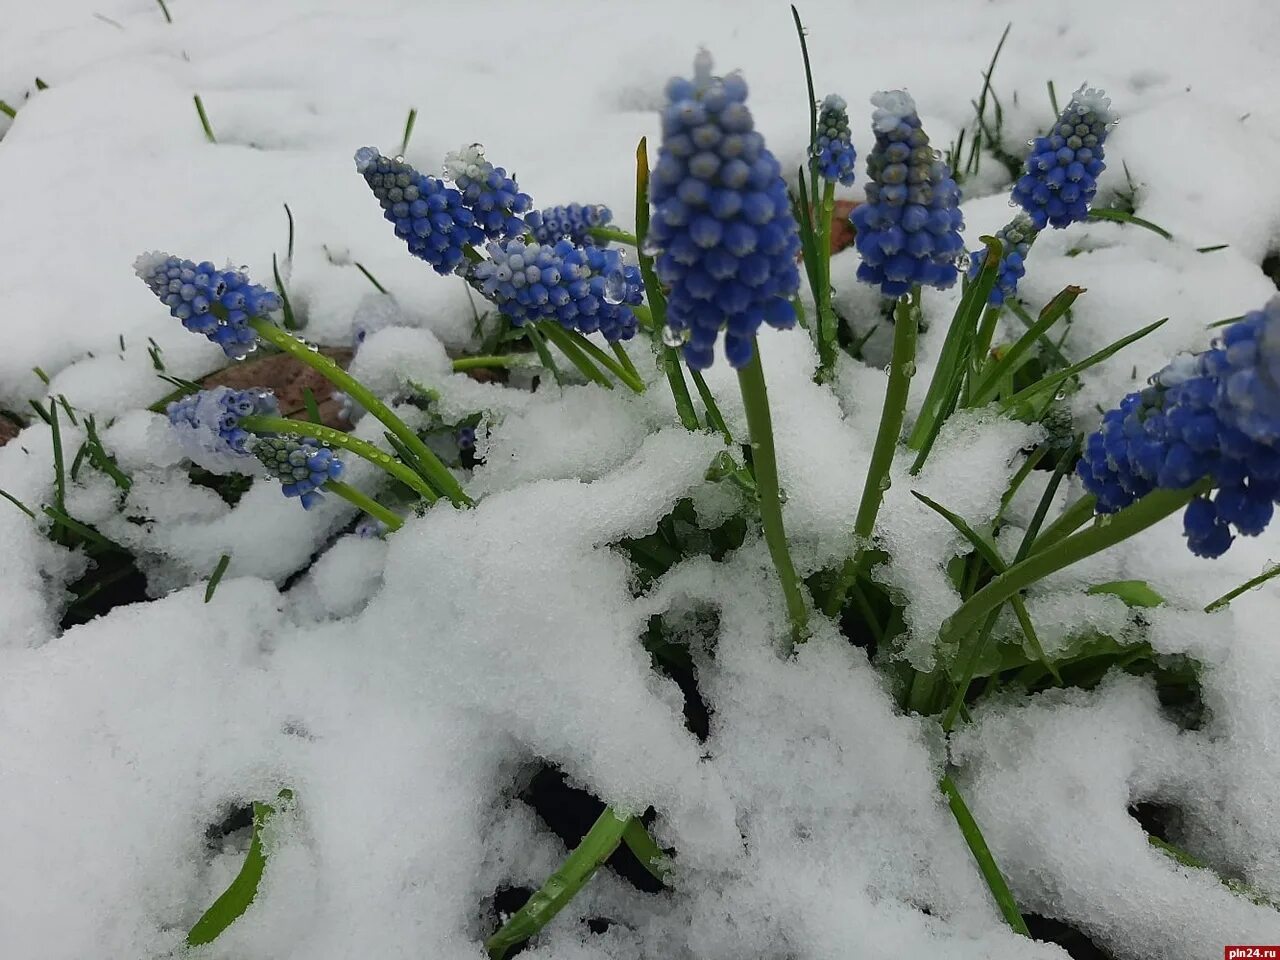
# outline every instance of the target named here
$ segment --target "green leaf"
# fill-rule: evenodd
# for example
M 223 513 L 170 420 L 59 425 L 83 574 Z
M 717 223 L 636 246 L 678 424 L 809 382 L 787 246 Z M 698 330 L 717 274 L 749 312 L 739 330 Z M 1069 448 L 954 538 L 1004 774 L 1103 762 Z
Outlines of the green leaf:
M 240 871 L 227 888 L 193 926 L 187 936 L 187 943 L 192 946 L 210 943 L 245 912 L 256 896 L 267 858 L 267 853 L 262 840 L 263 829 L 278 810 L 285 810 L 293 798 L 293 792 L 287 788 L 280 791 L 277 806 L 253 802 L 253 824 L 249 849 Z
M 1068 286 L 1056 296 L 1044 307 L 1035 323 L 1015 342 L 997 362 L 989 365 L 970 401 L 970 406 L 981 406 L 994 397 L 1000 379 L 1007 373 L 1013 370 L 1018 361 L 1070 308 L 1079 295 L 1086 292 L 1084 287 Z
M 1139 226 L 1158 234 L 1168 240 L 1173 240 L 1173 235 L 1163 228 L 1152 222 L 1121 210 L 1105 209 L 1094 209 L 1089 212 L 1089 220 L 1105 220 L 1124 223 Z
M 1001 406 L 1004 411 L 1012 410 L 1020 404 L 1026 404 L 1038 395 L 1046 391 L 1055 389 L 1061 383 L 1108 358 L 1127 346 L 1157 329 L 1167 322 L 1167 316 L 1116 341 L 1079 362 L 1045 377 L 1003 401 Z
M 207 585 L 204 597 L 204 602 L 209 603 L 212 599 L 217 587 L 225 572 L 229 564 L 231 557 L 227 554 L 222 554 L 211 575 Z
M 1232 600 L 1246 592 L 1255 588 L 1280 574 L 1280 564 L 1274 564 L 1262 573 L 1230 591 L 1207 605 L 1204 609 L 1206 613 L 1212 613 L 1229 605 Z
M 1007 924 L 1017 933 L 1029 938 L 1031 935 L 1021 914 L 1016 901 L 990 851 L 980 830 L 951 777 L 947 775 L 942 778 L 940 786 L 963 836 Z
M 1151 608 L 1165 604 L 1165 599 L 1142 580 L 1120 580 L 1092 585 L 1085 592 L 1090 595 L 1112 595 L 1120 598 L 1128 607 Z

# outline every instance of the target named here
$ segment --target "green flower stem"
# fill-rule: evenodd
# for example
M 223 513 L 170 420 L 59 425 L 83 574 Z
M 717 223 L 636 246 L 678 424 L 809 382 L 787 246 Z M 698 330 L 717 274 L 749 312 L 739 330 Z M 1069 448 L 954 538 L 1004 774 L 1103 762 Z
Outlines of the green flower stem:
M 819 290 L 815 292 L 815 304 L 818 317 L 817 334 L 820 357 L 819 379 L 824 379 L 830 375 L 836 359 L 838 330 L 837 320 L 831 301 L 830 269 L 831 251 L 831 234 L 834 206 L 835 183 L 825 180 L 819 212 L 818 249 L 817 253 L 818 263 Z
M 652 838 L 640 819 L 632 817 L 623 831 L 623 841 L 650 874 L 660 882 L 665 883 L 671 878 L 672 868 L 671 862 L 665 853 Z
M 608 242 L 618 242 L 634 247 L 638 246 L 637 236 L 617 228 L 605 226 L 603 227 L 593 227 L 588 229 L 588 233 L 596 239 Z
M 1212 613 L 1229 605 L 1231 601 L 1244 593 L 1257 587 L 1280 574 L 1280 564 L 1275 564 L 1257 576 L 1249 580 L 1208 604 L 1203 611 L 1207 613 Z
M 346 433 L 321 424 L 272 416 L 251 415 L 241 418 L 240 424 L 244 429 L 260 434 L 294 434 L 311 437 L 360 456 L 411 488 L 430 503 L 434 503 L 440 497 L 417 473 L 393 457 L 372 444 Z
M 859 544 L 865 543 L 872 535 L 880 506 L 889 483 L 889 473 L 899 440 L 914 367 L 919 315 L 905 296 L 899 300 L 895 310 L 895 335 L 889 378 L 882 414 L 855 522 L 854 534 Z M 828 597 L 823 611 L 829 616 L 835 617 L 843 607 L 848 589 L 857 578 L 862 552 L 860 545 L 845 564 L 835 587 Z
M 486 949 L 492 960 L 502 960 L 510 949 L 538 933 L 576 895 L 603 862 L 616 850 L 633 818 L 622 818 L 607 806 L 586 835 L 565 861 L 529 899 L 522 908 L 513 915 L 486 942 Z
M 493 356 L 475 356 L 465 357 L 452 361 L 452 368 L 454 372 L 462 372 L 473 369 L 486 368 L 506 368 L 519 362 L 520 358 L 514 355 L 495 355 Z
M 684 377 L 682 364 L 676 349 L 665 344 L 662 339 L 665 324 L 666 301 L 659 281 L 653 269 L 653 260 L 643 249 L 649 223 L 647 139 L 641 137 L 636 150 L 636 232 L 639 264 L 648 302 L 649 318 L 648 327 L 653 336 L 654 348 L 671 390 L 676 411 L 681 423 L 687 430 L 698 431 L 701 427 Z M 643 314 L 637 312 L 637 317 L 643 320 Z
M 721 433 L 727 445 L 732 445 L 733 441 L 732 435 L 719 409 L 714 397 L 701 372 L 690 368 L 689 373 L 704 404 L 706 419 L 708 427 Z
M 792 628 L 792 644 L 798 644 L 805 639 L 808 613 L 788 549 L 783 521 L 771 418 L 758 341 L 753 336 L 751 361 L 737 372 L 749 430 L 752 464 L 757 484 L 759 506 L 764 536 L 782 587 Z
M 473 502 L 442 462 L 423 442 L 414 431 L 398 417 L 374 394 L 330 359 L 311 349 L 303 342 L 275 326 L 264 317 L 250 318 L 249 323 L 262 338 L 315 370 L 348 395 L 388 428 L 418 460 L 417 466 L 428 481 L 456 506 L 469 505 Z
M 1076 501 L 1036 537 L 1027 554 L 1040 552 L 1059 542 L 1075 532 L 1094 516 L 1096 507 L 1096 497 L 1090 494 Z
M 608 389 L 613 389 L 613 383 L 594 363 L 556 320 L 546 320 L 537 324 L 541 335 L 558 349 L 588 380 Z
M 526 324 L 522 327 L 533 346 L 541 364 L 551 372 L 553 378 L 558 385 L 563 385 L 564 381 L 563 375 L 551 354 L 546 344 L 545 339 L 539 331 L 536 324 Z
M 1030 933 L 1017 905 L 1016 901 L 994 859 L 977 824 L 950 776 L 946 774 L 939 784 L 963 836 L 1006 922 L 1017 933 L 1030 938 Z
M 331 480 L 323 484 L 322 491 L 331 493 L 346 500 L 367 514 L 380 521 L 387 527 L 390 532 L 394 532 L 402 526 L 403 522 L 398 516 L 374 499 L 364 494 L 355 488 L 341 481 Z
M 569 338 L 585 353 L 598 364 L 610 372 L 621 382 L 637 394 L 645 391 L 645 385 L 637 373 L 632 373 L 616 358 L 612 357 L 584 335 L 576 331 L 568 331 Z
M 1135 535 L 1185 507 L 1191 500 L 1211 489 L 1212 481 L 1206 478 L 1190 487 L 1179 490 L 1156 490 L 1119 512 L 1099 517 L 1089 528 L 1073 534 L 1039 552 L 1033 552 L 998 575 L 969 599 L 943 624 L 939 639 L 943 642 L 963 638 L 986 616 L 1019 591 L 1060 570 Z

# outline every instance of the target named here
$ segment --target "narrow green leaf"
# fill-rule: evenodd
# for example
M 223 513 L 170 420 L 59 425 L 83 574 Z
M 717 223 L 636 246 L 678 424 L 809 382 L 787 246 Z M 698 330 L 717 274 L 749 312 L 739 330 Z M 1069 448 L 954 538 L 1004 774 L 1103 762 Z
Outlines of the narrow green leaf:
M 12 119 L 16 118 L 16 110 L 6 102 L 4 100 L 0 100 L 0 112 L 6 115 Z
M 65 511 L 65 502 L 66 480 L 63 451 L 57 405 L 51 400 L 49 406 L 50 416 L 49 423 L 51 431 L 55 477 L 55 506 L 60 511 Z
M 173 21 L 167 6 L 165 0 L 157 0 L 157 3 L 167 23 L 172 24 Z
M 1128 607 L 1149 608 L 1160 606 L 1166 602 L 1163 597 L 1142 580 L 1120 580 L 1091 585 L 1085 592 L 1091 595 L 1112 595 L 1121 599 Z
M 359 262 L 354 262 L 354 264 L 379 292 L 385 295 L 389 295 L 388 290 L 372 275 L 370 271 Z
M 79 422 L 75 414 L 73 409 L 67 400 L 65 395 L 59 394 L 57 398 L 58 402 L 66 413 L 68 418 L 72 424 L 78 426 Z
M 284 202 L 283 206 L 286 214 L 288 225 L 288 235 L 286 261 L 291 262 L 293 258 L 294 252 L 295 222 L 290 208 L 288 204 Z
M 1157 329 L 1167 322 L 1167 316 L 1118 340 L 1087 358 L 1062 370 L 1049 375 L 1003 401 L 1001 409 L 1008 411 L 1018 404 L 1025 402 L 1045 391 L 1053 389 L 1071 377 L 1107 359 L 1125 347 Z
M 231 558 L 230 555 L 222 554 L 208 581 L 204 597 L 204 602 L 209 603 L 212 599 L 219 583 L 228 567 Z
M 995 861 L 978 826 L 951 777 L 947 775 L 941 779 L 940 788 L 947 799 L 950 808 L 962 834 L 1006 922 L 1015 932 L 1027 937 L 1031 936 L 1013 895 Z
M 78 521 L 68 515 L 65 511 L 46 505 L 41 510 L 57 524 L 65 527 L 87 541 L 100 548 L 123 552 L 127 552 L 93 528 Z
M 255 898 L 268 856 L 262 840 L 263 830 L 278 810 L 284 810 L 293 798 L 292 790 L 284 789 L 279 792 L 277 806 L 253 802 L 253 824 L 249 849 L 240 871 L 230 884 L 191 929 L 186 938 L 188 944 L 194 946 L 210 943 L 246 911 Z
M 661 883 L 669 882 L 672 872 L 671 860 L 652 838 L 640 819 L 631 817 L 623 831 L 622 841 L 631 851 L 650 874 Z
M 1230 245 L 1226 243 L 1195 248 L 1197 253 L 1207 253 L 1229 248 Z
M 47 386 L 50 384 L 50 377 L 41 367 L 37 366 L 32 368 L 33 373 Z
M 616 850 L 631 819 L 620 817 L 607 806 L 586 835 L 563 863 L 529 899 L 522 908 L 513 915 L 485 942 L 486 949 L 492 960 L 502 960 L 512 948 L 536 934 L 562 910 L 591 878 L 602 863 Z
M 279 268 L 277 255 L 273 251 L 272 258 L 274 284 L 281 299 L 284 325 L 287 330 L 300 330 L 300 325 L 296 320 L 289 296 Z
M 1152 222 L 1121 210 L 1107 209 L 1094 209 L 1089 212 L 1089 220 L 1105 220 L 1124 223 L 1139 226 L 1158 234 L 1168 240 L 1172 240 L 1173 236 L 1170 232 Z
M 217 143 L 216 139 L 200 95 L 196 94 L 193 98 L 200 122 L 207 140 L 210 143 Z
M 304 405 L 309 419 L 314 423 L 321 423 L 323 422 L 317 402 L 313 392 L 310 387 L 304 387 L 302 394 Z
M 50 424 L 51 420 L 50 413 L 36 399 L 28 399 L 29 404 L 46 424 Z
M 23 512 L 29 516 L 32 520 L 36 520 L 36 514 L 16 497 L 4 490 L 0 488 L 0 496 L 7 500 Z
M 401 146 L 399 153 L 402 156 L 406 153 L 415 125 L 418 112 L 416 106 L 409 110 L 403 134 Z
M 811 209 L 817 206 L 817 174 L 816 157 L 814 149 L 817 141 L 817 120 L 818 116 L 817 103 L 809 52 L 807 46 L 806 32 L 797 9 L 793 3 L 791 10 L 801 49 L 809 100 L 810 130 L 809 150 L 808 151 L 810 176 L 813 192 L 811 198 L 805 191 L 801 191 Z
M 1038 339 L 1042 351 L 1049 356 L 1058 367 L 1065 367 L 1070 365 L 1070 361 L 1061 352 L 1060 348 L 1047 335 L 1043 335 Z M 1035 325 L 1035 321 L 1016 300 L 1008 299 L 1005 305 L 1028 329 Z M 1067 331 L 1063 331 L 1065 336 Z
M 1059 116 L 1061 112 L 1059 107 L 1054 81 L 1051 79 L 1047 81 L 1048 93 L 1055 119 Z
M 1208 324 L 1206 328 L 1209 329 L 1213 329 L 1218 328 L 1232 324 L 1244 319 L 1244 315 L 1238 315 Z
M 971 406 L 981 406 L 994 397 L 1000 380 L 1005 374 L 1012 370 L 1019 360 L 1070 308 L 1079 295 L 1086 292 L 1084 287 L 1068 286 L 1051 300 L 1042 310 L 1038 319 L 1006 352 L 999 360 L 990 365 L 975 390 L 970 402 Z
M 1204 609 L 1206 613 L 1212 613 L 1229 605 L 1232 600 L 1246 592 L 1259 586 L 1280 574 L 1280 564 L 1273 564 L 1262 573 L 1237 587 L 1207 605 Z

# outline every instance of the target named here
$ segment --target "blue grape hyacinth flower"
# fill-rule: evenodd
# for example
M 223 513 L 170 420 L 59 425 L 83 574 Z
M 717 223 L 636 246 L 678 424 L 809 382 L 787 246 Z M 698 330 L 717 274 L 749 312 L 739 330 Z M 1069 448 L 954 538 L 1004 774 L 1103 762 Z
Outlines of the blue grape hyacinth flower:
M 273 394 L 264 390 L 236 390 L 223 385 L 183 397 L 168 404 L 166 411 L 170 423 L 178 432 L 185 447 L 196 446 L 210 453 L 249 457 L 255 436 L 240 425 L 242 418 L 252 415 L 277 415 L 279 406 Z
M 702 50 L 695 59 L 693 79 L 673 78 L 666 86 L 667 103 L 662 112 L 663 143 L 650 183 L 650 199 L 654 208 L 646 244 L 657 254 L 655 266 L 658 277 L 668 287 L 667 322 L 672 334 L 686 338 L 682 353 L 691 369 L 706 369 L 713 363 L 715 343 L 724 329 L 724 350 L 730 364 L 739 369 L 752 361 L 754 338 L 762 322 L 783 329 L 794 326 L 795 312 L 790 300 L 800 288 L 796 257 L 801 245 L 778 161 L 767 148 L 746 105 L 747 83 L 737 72 L 723 78 L 711 76 L 711 55 Z
M 857 272 L 858 280 L 878 286 L 885 297 L 901 297 L 918 284 L 942 289 L 954 284 L 959 274 L 955 263 L 964 246 L 959 232 L 963 227 L 959 188 L 924 132 L 913 99 L 904 91 L 882 91 L 872 96 L 875 144 L 867 160 L 867 202 L 854 209 L 850 217 L 856 231 L 855 244 L 862 259 Z
M 427 262 L 442 276 L 456 271 L 466 258 L 465 249 L 485 242 L 485 233 L 464 201 L 462 194 L 439 179 L 422 174 L 402 159 L 387 158 L 372 147 L 363 147 L 355 153 L 356 167 L 382 206 L 385 218 L 394 224 L 396 233 L 407 245 L 412 254 Z
M 222 348 L 228 359 L 242 359 L 257 348 L 257 334 L 248 323 L 251 318 L 268 316 L 282 308 L 282 302 L 276 293 L 251 282 L 244 271 L 230 268 L 219 270 L 212 263 L 183 260 L 162 252 L 148 252 L 139 256 L 134 263 L 135 272 L 188 330 L 202 334 Z
M 1116 121 L 1110 101 L 1101 90 L 1082 86 L 1075 93 L 1047 136 L 1035 138 L 1032 142 L 1023 174 L 1014 185 L 1011 198 L 1026 211 L 1038 230 L 1049 226 L 1061 228 L 1086 218 L 1097 189 L 1097 178 L 1105 168 L 1103 147 L 1109 131 Z
M 319 501 L 322 489 L 327 482 L 339 479 L 345 466 L 332 450 L 310 437 L 267 436 L 259 438 L 251 450 L 273 477 L 280 479 L 285 497 L 297 497 L 304 509 L 310 509 Z
M 487 259 L 475 265 L 468 274 L 474 285 L 517 325 L 553 318 L 564 327 L 586 333 L 598 331 L 610 342 L 632 338 L 638 323 L 630 306 L 641 302 L 642 283 L 638 267 L 626 265 L 618 251 L 595 247 L 578 247 L 565 238 L 550 246 L 513 238 L 503 243 L 494 242 L 486 245 Z
M 578 246 L 607 245 L 596 240 L 589 231 L 593 228 L 607 226 L 612 220 L 612 212 L 609 207 L 601 204 L 585 205 L 574 203 L 567 205 L 552 207 L 526 214 L 524 220 L 535 240 L 543 244 L 554 244 L 562 239 L 567 239 Z
M 484 150 L 482 144 L 474 143 L 446 155 L 444 166 L 445 177 L 455 184 L 462 197 L 462 203 L 474 214 L 477 224 L 488 239 L 495 240 L 522 235 L 526 228 L 523 216 L 531 210 L 532 200 L 528 195 L 521 192 L 513 176 L 508 176 L 504 168 L 495 166 L 484 157 Z
M 999 306 L 1016 294 L 1018 283 L 1025 274 L 1025 262 L 1038 231 L 1030 217 L 1024 213 L 1020 213 L 1009 223 L 996 232 L 995 236 L 1003 242 L 1003 253 L 998 270 L 997 280 L 988 297 L 988 305 Z M 971 254 L 968 276 L 971 281 L 976 278 L 985 261 L 987 251 L 985 247 Z
M 846 100 L 835 94 L 830 94 L 823 100 L 817 120 L 817 138 L 813 148 L 820 175 L 828 181 L 848 186 L 854 184 L 856 155 L 852 142 Z
M 1191 552 L 1204 557 L 1218 557 L 1228 549 L 1236 535 L 1257 536 L 1271 521 L 1275 504 L 1280 502 L 1280 297 L 1273 298 L 1263 310 L 1252 312 L 1225 330 L 1216 345 L 1197 355 L 1182 355 L 1151 379 L 1148 388 L 1128 395 L 1117 408 L 1106 413 L 1098 430 L 1087 438 L 1078 471 L 1087 490 L 1096 496 L 1098 513 L 1117 512 L 1156 488 L 1183 489 L 1206 477 L 1213 479 L 1213 495 L 1195 498 L 1184 512 L 1184 529 Z

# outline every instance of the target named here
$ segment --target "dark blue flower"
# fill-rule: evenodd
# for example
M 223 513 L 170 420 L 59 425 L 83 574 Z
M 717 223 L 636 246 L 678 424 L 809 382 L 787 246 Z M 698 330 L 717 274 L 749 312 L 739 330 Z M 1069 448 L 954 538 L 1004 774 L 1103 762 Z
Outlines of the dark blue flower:
M 520 192 L 514 177 L 508 177 L 504 168 L 495 166 L 485 159 L 482 144 L 472 144 L 446 156 L 444 167 L 446 177 L 453 182 L 462 195 L 462 202 L 475 216 L 476 222 L 488 239 L 493 240 L 519 236 L 525 232 L 525 223 L 522 216 L 531 210 L 532 201 L 528 195 Z
M 279 310 L 282 304 L 278 294 L 252 282 L 242 270 L 229 269 L 219 270 L 210 262 L 196 263 L 159 252 L 150 252 L 139 255 L 134 264 L 135 272 L 188 330 L 202 334 L 221 347 L 228 358 L 241 359 L 257 348 L 257 334 L 248 323 L 251 318 L 267 316 Z
M 1208 476 L 1213 479 L 1213 496 L 1194 499 L 1183 516 L 1189 548 L 1199 556 L 1217 557 L 1231 545 L 1235 533 L 1253 537 L 1269 524 L 1280 495 L 1280 301 L 1280 296 L 1225 330 L 1219 342 L 1199 355 L 1182 355 L 1153 378 L 1147 388 L 1126 397 L 1117 409 L 1105 413 L 1100 429 L 1087 438 L 1078 470 L 1086 488 L 1096 496 L 1099 513 L 1118 511 L 1156 488 L 1182 489 Z
M 587 205 L 573 203 L 568 205 L 547 208 L 541 211 L 530 211 L 524 219 L 535 240 L 544 244 L 553 244 L 562 239 L 568 239 L 578 246 L 588 246 L 599 242 L 590 233 L 591 228 L 607 226 L 613 218 L 610 208 L 601 204 Z
M 877 285 L 884 296 L 901 297 L 918 284 L 944 288 L 953 285 L 958 276 L 956 260 L 963 250 L 959 189 L 922 128 L 913 99 L 904 91 L 887 91 L 873 95 L 875 144 L 868 158 L 867 202 L 854 209 L 850 218 L 856 230 L 855 244 L 862 259 L 856 277 L 861 281 Z
M 641 302 L 641 278 L 637 267 L 625 265 L 618 251 L 596 247 L 578 247 L 565 238 L 550 246 L 517 239 L 486 245 L 487 259 L 475 265 L 468 274 L 474 285 L 517 325 L 553 318 L 566 328 L 586 333 L 599 331 L 610 341 L 630 339 L 636 331 L 636 320 L 630 306 Z
M 654 210 L 646 242 L 657 253 L 656 273 L 669 290 L 666 321 L 674 334 L 685 337 L 684 358 L 694 370 L 710 367 L 721 329 L 725 329 L 725 353 L 732 367 L 742 367 L 752 359 L 753 340 L 762 322 L 784 329 L 795 325 L 795 313 L 790 301 L 800 287 L 796 258 L 800 244 L 780 166 L 756 130 L 746 102 L 747 85 L 738 73 L 721 78 L 711 76 L 711 57 L 703 50 L 695 60 L 693 79 L 673 78 L 666 87 L 667 103 L 662 112 L 663 143 L 649 186 Z
M 1025 274 L 1025 260 L 1038 232 L 1030 217 L 1021 213 L 994 235 L 1003 242 L 1003 254 L 998 270 L 997 280 L 988 297 L 988 303 L 993 306 L 1002 305 L 1006 299 L 1015 295 L 1018 283 Z M 976 278 L 984 263 L 987 251 L 985 247 L 972 253 L 968 275 L 971 281 Z
M 854 183 L 856 153 L 851 141 L 851 135 L 846 100 L 835 94 L 830 94 L 823 100 L 817 122 L 817 137 L 814 147 L 814 154 L 821 176 L 827 180 L 849 186 Z
M 331 449 L 308 437 L 278 436 L 259 437 L 251 450 L 265 466 L 269 474 L 282 482 L 282 491 L 286 497 L 298 497 L 304 509 L 310 509 L 321 497 L 320 491 L 328 481 L 340 479 L 344 465 Z
M 193 445 L 209 452 L 245 456 L 250 456 L 255 436 L 240 425 L 241 418 L 252 415 L 274 415 L 278 413 L 277 399 L 267 390 L 235 390 L 223 385 L 209 390 L 200 391 L 167 404 L 166 411 L 171 424 L 179 433 L 183 443 Z
M 1024 208 L 1038 230 L 1050 225 L 1060 228 L 1085 219 L 1097 189 L 1097 178 L 1105 168 L 1103 146 L 1110 128 L 1116 118 L 1103 91 L 1082 87 L 1077 90 L 1048 135 L 1033 139 L 1024 172 L 1014 186 L 1011 199 Z
M 427 262 L 442 276 L 454 272 L 464 261 L 466 248 L 485 242 L 485 233 L 459 191 L 449 187 L 441 180 L 422 174 L 401 159 L 391 159 L 381 155 L 374 147 L 363 147 L 355 153 L 356 166 L 382 206 L 385 218 L 394 224 L 396 233 L 405 241 L 411 253 Z

